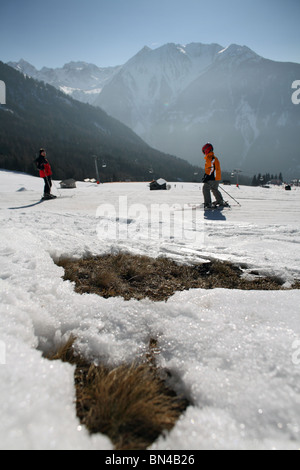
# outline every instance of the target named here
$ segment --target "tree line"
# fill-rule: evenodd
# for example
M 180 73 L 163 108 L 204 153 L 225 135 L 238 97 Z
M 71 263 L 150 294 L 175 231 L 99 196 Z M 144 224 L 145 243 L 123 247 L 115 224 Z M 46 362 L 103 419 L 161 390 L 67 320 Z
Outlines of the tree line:
M 74 100 L 51 86 L 25 76 L 0 61 L 0 77 L 7 85 L 7 95 L 6 106 L 0 106 L 0 168 L 37 174 L 34 162 L 40 147 L 46 148 L 55 179 L 73 178 L 78 180 L 95 177 L 94 155 L 106 163 L 100 176 L 102 181 L 108 181 L 132 179 L 139 181 L 152 179 L 148 168 L 154 168 L 156 177 L 163 177 L 169 180 L 183 179 L 190 180 L 195 170 L 193 166 L 183 160 L 151 148 L 130 129 L 98 108 Z
M 257 186 L 264 185 L 271 181 L 276 181 L 279 183 L 283 183 L 283 177 L 281 171 L 279 174 L 275 174 L 269 173 L 264 174 L 258 173 L 259 174 L 253 176 L 251 184 L 251 186 Z

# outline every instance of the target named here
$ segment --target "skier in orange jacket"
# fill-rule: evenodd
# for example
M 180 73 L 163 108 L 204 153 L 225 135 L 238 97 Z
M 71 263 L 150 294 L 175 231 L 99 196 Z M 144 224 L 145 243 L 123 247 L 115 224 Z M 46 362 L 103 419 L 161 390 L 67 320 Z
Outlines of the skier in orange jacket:
M 204 186 L 203 184 L 204 208 L 210 208 L 218 206 L 226 206 L 228 205 L 223 199 L 222 195 L 218 189 L 221 178 L 221 170 L 220 163 L 218 159 L 214 154 L 212 143 L 208 143 L 203 146 L 202 151 L 204 155 L 205 161 L 205 173 L 203 179 Z M 211 191 L 217 200 L 212 204 L 211 196 Z

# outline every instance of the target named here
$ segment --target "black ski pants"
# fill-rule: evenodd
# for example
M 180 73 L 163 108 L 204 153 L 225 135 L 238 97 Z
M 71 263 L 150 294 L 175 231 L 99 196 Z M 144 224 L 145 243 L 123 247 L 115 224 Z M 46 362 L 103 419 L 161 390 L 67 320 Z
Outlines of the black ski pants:
M 51 176 L 47 176 L 43 178 L 44 180 L 44 194 L 50 194 L 52 185 L 52 180 Z

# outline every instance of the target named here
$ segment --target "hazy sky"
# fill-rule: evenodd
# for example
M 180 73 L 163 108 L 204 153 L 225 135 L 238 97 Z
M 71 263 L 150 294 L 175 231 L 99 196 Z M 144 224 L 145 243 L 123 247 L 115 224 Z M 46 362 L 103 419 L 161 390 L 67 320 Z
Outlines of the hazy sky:
M 0 58 L 3 62 L 16 61 L 23 58 L 39 69 L 43 66 L 59 67 L 72 60 L 80 60 L 102 66 L 123 64 L 146 45 L 154 49 L 169 42 L 187 44 L 192 42 L 217 43 L 225 47 L 232 43 L 246 45 L 262 56 L 274 60 L 300 62 L 300 0 L 0 0 Z

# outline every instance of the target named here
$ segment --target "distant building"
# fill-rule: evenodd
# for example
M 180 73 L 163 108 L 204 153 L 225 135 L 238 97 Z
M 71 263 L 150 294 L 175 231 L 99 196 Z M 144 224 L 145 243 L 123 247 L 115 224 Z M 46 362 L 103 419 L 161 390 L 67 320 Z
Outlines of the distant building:
M 149 184 L 150 188 L 150 190 L 167 190 L 167 182 L 163 179 L 161 178 L 157 180 L 154 180 Z
M 267 184 L 269 184 L 281 186 L 284 183 L 279 179 L 272 179 L 268 181 Z
M 76 180 L 75 180 L 71 178 L 72 179 L 67 179 L 60 182 L 60 187 L 63 189 L 76 188 Z

